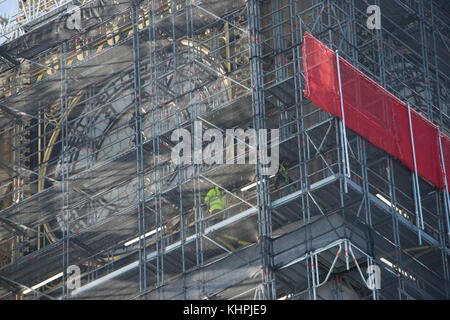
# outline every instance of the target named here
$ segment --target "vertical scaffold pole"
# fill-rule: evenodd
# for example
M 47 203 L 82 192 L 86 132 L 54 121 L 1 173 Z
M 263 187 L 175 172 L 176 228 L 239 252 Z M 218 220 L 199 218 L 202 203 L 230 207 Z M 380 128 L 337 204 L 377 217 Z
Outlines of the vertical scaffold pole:
M 262 43 L 261 24 L 261 8 L 262 2 L 254 0 L 247 1 L 247 8 L 250 55 L 250 74 L 252 89 L 252 106 L 253 124 L 257 134 L 258 145 L 263 146 L 264 142 L 259 130 L 266 129 L 266 123 L 265 116 L 266 112 L 264 94 L 264 84 Z M 257 159 L 255 167 L 256 172 L 257 192 L 258 214 L 258 229 L 259 237 L 258 241 L 260 245 L 263 270 L 262 280 L 267 299 L 274 299 L 276 296 L 276 288 L 273 268 L 272 241 L 272 222 L 270 202 L 269 182 L 267 177 L 262 173 L 263 163 L 268 163 L 265 161 L 266 154 L 261 154 Z
M 70 297 L 67 287 L 67 270 L 69 263 L 69 241 L 70 237 L 69 204 L 69 171 L 68 173 L 69 159 L 68 154 L 69 150 L 68 131 L 68 118 L 69 112 L 68 108 L 67 93 L 68 86 L 67 79 L 67 67 L 65 62 L 66 46 L 65 42 L 60 45 L 60 68 L 61 72 L 60 87 L 60 97 L 61 119 L 61 146 L 62 150 L 61 165 L 62 205 L 62 209 L 64 225 L 62 232 L 62 271 L 63 275 L 62 280 L 62 296 L 64 300 Z
M 448 188 L 446 172 L 445 164 L 445 160 L 443 155 L 443 151 L 441 139 L 441 134 L 439 134 L 439 144 L 440 152 L 441 164 L 443 169 L 444 179 L 445 190 L 444 195 L 444 200 L 445 198 L 444 205 L 445 210 L 447 225 L 447 235 L 450 242 L 450 231 L 449 210 L 450 206 Z
M 144 177 L 143 146 L 142 120 L 143 116 L 142 108 L 141 91 L 140 59 L 141 59 L 140 51 L 139 32 L 138 26 L 139 20 L 139 8 L 136 4 L 131 7 L 133 37 L 132 35 L 133 55 L 133 79 L 134 101 L 135 140 L 136 150 L 136 168 L 137 182 L 136 191 L 138 198 L 136 205 L 137 207 L 137 214 L 139 238 L 139 283 L 140 293 L 139 297 L 142 298 L 147 285 L 146 268 L 146 247 L 145 224 L 145 199 L 144 190 L 145 186 Z
M 415 209 L 416 217 L 419 239 L 419 245 L 422 245 L 422 239 L 421 232 L 424 228 L 421 203 L 420 190 L 417 171 L 417 167 L 415 151 L 415 146 L 413 132 L 411 116 L 411 110 L 409 102 L 408 105 L 408 114 L 409 120 L 410 134 L 412 146 L 413 159 L 414 163 L 413 182 L 414 195 Z
M 351 177 L 349 161 L 347 141 L 346 130 L 345 117 L 343 101 L 342 90 L 341 75 L 340 68 L 339 53 L 336 49 L 336 58 L 338 78 L 339 92 L 342 121 L 340 122 L 341 134 L 341 138 L 343 146 L 342 147 L 343 162 L 345 177 L 350 178 Z M 346 194 L 348 190 L 347 182 L 345 180 L 344 188 Z

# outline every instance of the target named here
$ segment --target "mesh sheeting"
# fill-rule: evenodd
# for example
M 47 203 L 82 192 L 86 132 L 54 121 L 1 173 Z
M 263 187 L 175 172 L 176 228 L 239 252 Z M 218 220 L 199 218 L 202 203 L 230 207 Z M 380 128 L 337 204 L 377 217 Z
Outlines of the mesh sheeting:
M 342 93 L 346 126 L 360 135 L 376 146 L 392 155 L 414 172 L 414 167 L 408 106 L 361 72 L 348 62 L 340 57 L 340 65 Z M 333 51 L 307 32 L 304 36 L 303 51 L 303 62 L 306 81 L 305 96 L 321 109 L 342 119 L 341 110 L 336 55 Z M 411 117 L 418 175 L 440 189 L 444 188 L 444 174 L 441 160 L 439 142 L 439 135 L 441 135 L 442 146 L 447 176 L 447 186 L 449 182 L 450 160 L 450 139 L 433 124 L 411 108 Z

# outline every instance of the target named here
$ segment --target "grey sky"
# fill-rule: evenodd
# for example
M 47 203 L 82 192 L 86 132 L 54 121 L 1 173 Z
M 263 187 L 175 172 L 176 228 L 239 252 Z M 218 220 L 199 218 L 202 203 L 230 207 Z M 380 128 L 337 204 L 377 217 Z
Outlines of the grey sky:
M 18 10 L 18 0 L 4 0 L 6 1 L 0 0 L 1 4 L 0 2 L 0 16 L 7 17 L 16 14 Z

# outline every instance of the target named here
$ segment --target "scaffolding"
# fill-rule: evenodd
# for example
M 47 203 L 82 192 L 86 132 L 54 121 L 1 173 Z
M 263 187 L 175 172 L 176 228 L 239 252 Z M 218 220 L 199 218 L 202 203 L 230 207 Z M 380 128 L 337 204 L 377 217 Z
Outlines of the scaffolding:
M 304 33 L 310 33 L 339 55 L 449 135 L 449 38 L 449 17 L 445 13 L 445 1 L 415 0 L 373 1 L 381 8 L 382 28 L 372 30 L 366 25 L 368 0 L 191 1 L 187 0 L 156 1 L 94 0 L 81 2 L 60 2 L 67 6 L 56 19 L 37 16 L 29 21 L 33 26 L 0 45 L 0 191 L 0 299 L 449 299 L 449 250 L 448 192 L 426 182 L 395 159 L 346 127 L 341 119 L 321 110 L 304 96 L 305 84 L 302 49 Z M 172 134 L 178 128 L 202 134 L 211 127 L 225 134 L 227 129 L 279 129 L 280 159 L 287 163 L 287 178 L 263 173 L 264 154 L 253 164 L 174 164 L 170 155 L 175 145 Z M 205 195 L 216 186 L 225 193 L 226 208 L 210 214 Z M 70 266 L 80 267 L 80 288 L 70 288 Z M 379 286 L 367 284 L 376 265 L 381 275 Z M 250 155 L 251 149 L 231 154 L 234 160 Z M 66 27 L 75 16 L 81 19 L 75 27 Z M 204 146 L 193 136 L 191 145 Z

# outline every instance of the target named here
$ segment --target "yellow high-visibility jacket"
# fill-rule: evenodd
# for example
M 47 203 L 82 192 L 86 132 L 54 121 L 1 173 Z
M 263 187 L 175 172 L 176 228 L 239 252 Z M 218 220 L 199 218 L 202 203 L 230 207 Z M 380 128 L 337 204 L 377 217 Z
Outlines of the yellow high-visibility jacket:
M 280 165 L 279 171 L 280 173 L 284 178 L 286 183 L 289 183 L 289 174 L 286 168 L 281 164 Z
M 205 201 L 209 206 L 210 207 L 209 212 L 212 213 L 217 210 L 218 211 L 222 210 L 225 208 L 226 204 L 226 199 L 224 195 L 217 186 L 214 188 L 209 190 L 206 197 L 205 196 Z

